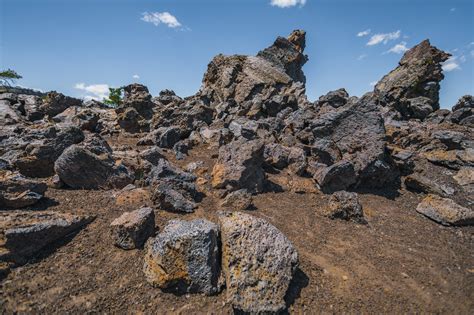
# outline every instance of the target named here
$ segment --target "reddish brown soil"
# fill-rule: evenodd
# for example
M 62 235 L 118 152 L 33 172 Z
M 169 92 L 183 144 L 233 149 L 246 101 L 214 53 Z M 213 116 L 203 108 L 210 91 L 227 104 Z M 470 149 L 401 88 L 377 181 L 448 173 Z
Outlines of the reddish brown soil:
M 295 244 L 300 256 L 300 266 L 289 294 L 289 313 L 425 313 L 474 314 L 474 227 L 453 228 L 444 227 L 416 213 L 415 209 L 422 196 L 402 191 L 395 199 L 372 194 L 361 194 L 361 200 L 369 225 L 363 225 L 325 218 L 321 210 L 327 205 L 328 197 L 317 192 L 301 193 L 288 192 L 266 193 L 255 197 L 253 214 L 265 218 L 279 228 Z M 144 313 L 148 314 L 165 313 L 232 313 L 231 306 L 225 303 L 225 291 L 214 297 L 195 295 L 177 296 L 152 287 L 146 282 L 142 271 L 144 250 L 124 251 L 113 246 L 109 234 L 109 223 L 123 212 L 133 210 L 145 204 L 151 205 L 146 190 L 137 192 L 60 190 L 51 189 L 46 193 L 49 200 L 36 207 L 62 212 L 98 215 L 96 220 L 69 240 L 50 248 L 30 264 L 14 269 L 0 285 L 0 307 L 4 313 Z M 182 215 L 156 210 L 156 225 L 161 230 L 170 218 L 190 219 L 203 216 L 216 222 L 217 198 L 208 192 L 196 214 Z M 191 161 L 204 160 L 208 167 L 212 166 L 210 150 L 194 150 L 189 158 L 178 163 L 183 165 Z M 278 175 L 272 175 L 273 180 L 278 181 Z

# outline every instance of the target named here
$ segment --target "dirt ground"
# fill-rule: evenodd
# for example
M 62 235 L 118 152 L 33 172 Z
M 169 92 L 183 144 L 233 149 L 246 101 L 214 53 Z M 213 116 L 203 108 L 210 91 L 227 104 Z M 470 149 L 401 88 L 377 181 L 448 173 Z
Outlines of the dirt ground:
M 323 216 L 322 209 L 327 205 L 328 197 L 316 191 L 303 193 L 287 191 L 263 193 L 254 197 L 255 209 L 250 213 L 266 219 L 280 229 L 293 243 L 299 252 L 300 266 L 288 294 L 289 313 L 425 313 L 474 314 L 474 227 L 444 227 L 416 213 L 415 208 L 423 196 L 401 190 L 396 196 L 370 193 L 359 194 L 369 225 L 360 225 L 350 222 L 329 219 Z M 146 189 L 129 192 L 111 191 L 58 190 L 49 189 L 46 194 L 47 199 L 31 210 L 49 209 L 54 211 L 97 215 L 96 220 L 75 235 L 47 249 L 27 265 L 14 269 L 0 285 L 0 308 L 4 314 L 23 313 L 78 313 L 211 314 L 232 313 L 232 308 L 225 300 L 225 289 L 221 294 L 211 297 L 192 295 L 177 296 L 152 287 L 146 281 L 142 271 L 144 250 L 125 251 L 113 246 L 109 234 L 109 223 L 125 211 L 130 211 L 151 203 Z M 156 210 L 156 225 L 159 232 L 171 218 L 190 219 L 204 217 L 216 222 L 216 214 L 219 209 L 216 196 L 208 192 L 195 214 L 182 215 Z M 192 150 L 190 157 L 178 164 L 184 165 L 192 161 L 203 160 L 210 171 L 212 167 L 212 150 Z M 270 179 L 276 182 L 284 175 L 271 175 Z

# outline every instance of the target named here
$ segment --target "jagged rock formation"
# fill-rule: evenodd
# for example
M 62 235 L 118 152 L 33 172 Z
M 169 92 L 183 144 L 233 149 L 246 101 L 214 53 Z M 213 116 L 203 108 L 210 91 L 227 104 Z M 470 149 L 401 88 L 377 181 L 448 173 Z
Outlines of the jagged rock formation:
M 305 31 L 296 30 L 286 38 L 280 37 L 269 47 L 252 56 L 216 56 L 209 64 L 200 89 L 195 95 L 183 99 L 167 89 L 154 98 L 145 86 L 138 84 L 126 85 L 124 101 L 116 110 L 96 101 L 83 102 L 58 93 L 36 94 L 23 89 L 0 93 L 0 206 L 34 224 L 22 230 L 14 245 L 26 254 L 20 254 L 23 263 L 53 241 L 89 222 L 88 218 L 52 213 L 45 213 L 47 224 L 30 205 L 49 206 L 50 191 L 58 189 L 112 190 L 118 205 L 134 198 L 147 205 L 155 207 L 123 215 L 111 226 L 113 243 L 124 249 L 139 248 L 154 231 L 153 211 L 172 211 L 161 217 L 180 215 L 196 217 L 205 214 L 217 221 L 216 210 L 249 210 L 259 194 L 272 193 L 272 198 L 278 199 L 277 193 L 284 191 L 312 194 L 317 199 L 329 199 L 326 216 L 364 223 L 370 220 L 369 210 L 365 219 L 357 193 L 350 191 L 394 197 L 401 191 L 420 200 L 428 194 L 415 211 L 445 225 L 472 224 L 472 206 L 474 202 L 474 177 L 473 96 L 463 96 L 451 110 L 440 109 L 438 92 L 443 78 L 441 63 L 450 56 L 425 41 L 406 52 L 397 68 L 382 78 L 373 91 L 360 97 L 350 96 L 344 88 L 332 91 L 310 103 L 305 96 L 305 78 L 302 67 L 309 60 L 305 54 Z M 227 213 L 220 216 L 219 225 L 202 219 L 170 221 L 160 234 L 147 243 L 144 269 L 148 281 L 161 289 L 189 293 L 217 294 L 225 284 L 219 278 L 220 267 L 224 271 L 228 299 L 235 308 L 245 312 L 280 312 L 287 306 L 284 299 L 298 263 L 298 255 L 290 240 L 268 222 L 245 213 Z
M 439 93 L 440 87 L 439 83 L 444 77 L 441 63 L 448 59 L 450 55 L 432 46 L 428 40 L 425 40 L 406 52 L 400 62 L 398 67 L 382 78 L 376 85 L 374 91 L 384 106 L 392 108 L 399 112 L 402 118 L 416 118 L 423 119 L 427 117 L 430 113 L 439 109 Z

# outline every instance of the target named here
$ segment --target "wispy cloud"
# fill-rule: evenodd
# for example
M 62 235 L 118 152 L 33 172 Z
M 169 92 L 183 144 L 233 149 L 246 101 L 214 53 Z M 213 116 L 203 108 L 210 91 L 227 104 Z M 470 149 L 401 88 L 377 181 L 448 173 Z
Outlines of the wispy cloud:
M 471 57 L 473 57 L 474 59 L 474 50 L 471 50 L 470 53 Z
M 387 51 L 386 53 L 393 53 L 400 54 L 406 52 L 408 49 L 406 45 L 407 43 L 403 41 L 398 44 L 397 44 Z
M 357 33 L 357 37 L 361 37 L 369 35 L 371 31 L 371 29 L 368 29 Z
M 170 28 L 174 28 L 181 27 L 181 23 L 179 22 L 177 18 L 168 12 L 152 12 L 150 13 L 146 12 L 142 14 L 142 16 L 141 20 L 150 23 L 154 24 L 156 26 L 163 24 Z
M 305 5 L 306 4 L 306 0 L 271 0 L 270 4 L 273 6 L 276 6 L 282 8 L 286 8 L 295 6 L 299 5 L 301 7 Z
M 75 84 L 74 88 L 85 92 L 84 98 L 86 99 L 90 99 L 101 100 L 104 98 L 108 97 L 109 93 L 109 85 L 105 84 L 99 84 L 87 85 L 84 83 L 79 83 Z
M 390 41 L 393 40 L 400 38 L 401 33 L 400 29 L 395 32 L 387 33 L 382 33 L 373 35 L 367 43 L 366 45 L 371 46 L 376 45 L 381 43 L 386 44 Z
M 358 56 L 357 60 L 359 60 L 359 61 L 364 59 L 369 55 L 365 54 L 362 54 Z
M 448 72 L 450 72 L 456 70 L 461 70 L 461 68 L 459 64 L 458 59 L 456 56 L 452 56 L 446 61 L 442 64 L 442 67 L 443 71 Z
M 133 79 L 140 79 L 140 76 L 137 74 L 135 74 L 131 77 L 133 77 Z
M 450 9 L 450 12 L 455 12 L 456 10 L 456 8 L 454 7 Z

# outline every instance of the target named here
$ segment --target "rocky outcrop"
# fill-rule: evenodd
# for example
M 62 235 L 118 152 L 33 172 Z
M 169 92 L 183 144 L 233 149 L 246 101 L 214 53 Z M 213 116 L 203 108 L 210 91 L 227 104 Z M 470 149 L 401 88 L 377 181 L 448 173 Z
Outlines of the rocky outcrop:
M 147 87 L 136 83 L 124 87 L 124 98 L 122 103 L 116 110 L 118 124 L 126 131 L 132 133 L 149 130 L 149 122 L 153 115 L 153 111 L 154 103 L 151 101 L 152 97 Z
M 256 57 L 239 55 L 231 56 L 217 55 L 208 66 L 199 95 L 214 106 L 225 104 L 228 112 L 234 107 L 238 108 L 238 116 L 251 116 L 255 113 L 260 112 L 263 107 L 274 107 L 269 103 L 274 102 L 274 96 L 279 95 L 286 97 L 286 101 L 282 104 L 281 109 L 293 106 L 299 98 L 304 99 L 304 86 L 305 78 L 301 68 L 308 59 L 303 53 L 305 46 L 305 31 L 295 31 L 287 38 L 279 37 L 272 46 L 258 53 Z
M 66 96 L 62 94 L 55 91 L 50 92 L 44 97 L 42 105 L 41 104 L 40 109 L 46 116 L 53 117 L 61 113 L 65 110 L 70 107 L 78 106 L 82 106 L 82 100 Z
M 429 39 L 424 41 L 407 51 L 399 63 L 399 66 L 381 79 L 375 86 L 374 92 L 382 104 L 397 111 L 402 119 L 414 118 L 425 119 L 430 113 L 439 109 L 439 94 L 440 86 L 439 82 L 444 78 L 442 71 L 442 63 L 448 59 L 450 55 L 438 49 L 430 44 Z
M 262 219 L 238 212 L 221 214 L 219 218 L 222 241 L 222 267 L 226 282 L 226 292 L 228 301 L 232 303 L 233 307 L 244 312 L 255 313 L 276 313 L 286 308 L 284 298 L 294 273 L 298 265 L 298 254 L 289 240 L 275 227 Z
M 170 221 L 161 233 L 147 243 L 144 267 L 144 272 L 148 282 L 162 289 L 179 293 L 203 293 L 211 296 L 219 291 L 219 277 L 220 273 L 219 258 L 219 230 L 218 226 L 206 220 L 197 219 L 192 221 L 176 220 Z

